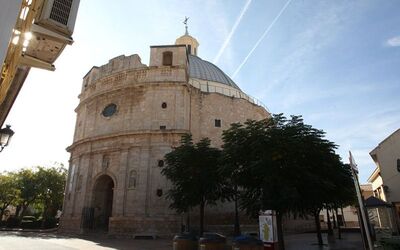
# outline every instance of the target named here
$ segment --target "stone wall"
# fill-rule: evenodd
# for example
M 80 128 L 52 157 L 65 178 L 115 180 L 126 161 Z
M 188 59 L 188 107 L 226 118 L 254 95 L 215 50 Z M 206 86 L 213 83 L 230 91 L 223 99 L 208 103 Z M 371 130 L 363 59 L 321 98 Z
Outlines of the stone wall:
M 145 235 L 170 236 L 175 234 L 180 231 L 181 225 L 180 217 L 167 216 L 161 217 L 154 216 L 152 217 L 129 217 L 126 216 L 122 217 L 111 217 L 110 220 L 109 234 L 129 236 L 140 235 Z
M 141 64 L 139 56 L 135 55 L 129 57 L 121 56 L 113 59 L 106 65 L 95 67 L 85 76 L 79 105 L 76 109 L 77 115 L 74 142 L 68 149 L 71 154 L 69 174 L 67 184 L 63 215 L 61 222 L 62 228 L 79 232 L 83 208 L 91 208 L 95 210 L 95 216 L 101 214 L 101 207 L 94 207 L 94 188 L 99 177 L 106 175 L 113 179 L 113 189 L 112 214 L 109 220 L 109 232 L 115 234 L 130 234 L 143 232 L 165 234 L 179 231 L 181 218 L 168 208 L 169 202 L 164 198 L 170 184 L 161 174 L 159 162 L 174 146 L 178 146 L 182 135 L 191 132 L 195 141 L 205 137 L 210 138 L 213 146 L 222 146 L 221 135 L 223 130 L 229 128 L 230 124 L 236 122 L 243 122 L 247 119 L 265 119 L 269 114 L 265 109 L 246 100 L 217 93 L 207 93 L 188 84 L 186 50 L 184 46 L 156 46 L 151 48 L 151 58 L 150 67 Z M 229 223 L 232 217 L 233 208 L 232 204 L 226 203 L 213 208 L 208 208 L 209 219 L 220 224 Z M 173 66 L 160 66 L 160 57 L 164 51 L 173 51 L 175 55 Z M 116 113 L 106 118 L 102 113 L 103 109 L 112 103 L 117 105 Z M 221 126 L 216 126 L 215 120 L 220 120 Z

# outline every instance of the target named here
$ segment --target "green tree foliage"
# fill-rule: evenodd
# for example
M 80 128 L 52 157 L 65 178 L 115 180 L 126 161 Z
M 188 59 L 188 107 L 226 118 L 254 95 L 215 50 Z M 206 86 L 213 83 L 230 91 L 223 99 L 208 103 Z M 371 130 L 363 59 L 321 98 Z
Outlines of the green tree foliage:
M 27 210 L 28 206 L 35 202 L 38 197 L 40 193 L 39 185 L 41 180 L 39 179 L 37 175 L 33 169 L 23 169 L 13 174 L 15 175 L 16 183 L 17 187 L 20 192 L 19 200 L 19 204 L 17 207 L 17 214 L 21 218 L 24 216 Z
M 14 172 L 5 173 L 0 176 L 0 199 L 1 213 L 9 205 L 13 205 L 17 207 L 16 215 L 21 218 L 25 215 L 29 206 L 42 209 L 44 211 L 41 211 L 44 225 L 47 220 L 55 217 L 57 210 L 61 209 L 63 200 L 65 183 L 67 171 L 62 164 L 61 166 L 47 168 L 43 167 L 39 167 L 28 169 L 24 169 Z
M 340 161 L 340 157 L 335 153 L 336 145 L 325 138 L 324 132 L 304 123 L 300 116 L 292 116 L 289 120 L 280 113 L 269 119 L 258 121 L 247 120 L 244 125 L 233 124 L 230 129 L 224 132 L 224 155 L 229 163 L 235 184 L 239 186 L 242 191 L 240 202 L 242 208 L 246 210 L 248 214 L 256 216 L 262 210 L 275 210 L 277 216 L 278 234 L 280 249 L 284 249 L 283 240 L 282 217 L 286 214 L 305 216 L 311 212 L 315 213 L 328 204 L 332 204 L 343 198 L 342 203 L 346 203 L 341 194 L 346 193 L 341 191 L 344 187 L 340 185 L 349 180 L 348 174 Z
M 19 195 L 19 191 L 16 185 L 16 184 L 14 176 L 8 173 L 2 173 L 4 174 L 0 174 L 0 220 L 1 220 L 3 216 L 5 211 L 9 205 L 13 205 L 17 202 Z
M 244 126 L 239 123 L 233 123 L 229 129 L 224 131 L 222 136 L 223 142 L 223 149 L 220 161 L 220 170 L 222 175 L 225 179 L 224 183 L 226 187 L 227 192 L 224 193 L 224 197 L 231 202 L 233 199 L 235 210 L 234 235 L 240 235 L 240 226 L 238 208 L 238 204 L 241 192 L 240 179 L 246 169 L 244 166 L 248 166 L 252 158 L 251 155 L 255 152 L 253 147 L 248 144 L 256 141 L 256 139 L 260 134 L 261 130 L 253 130 L 247 128 L 256 128 L 252 126 Z M 248 124 L 254 125 L 254 121 L 248 121 Z
M 63 201 L 65 184 L 67 173 L 66 169 L 62 166 L 49 168 L 38 167 L 36 174 L 39 181 L 37 198 L 40 203 L 43 204 L 43 224 L 50 218 L 54 218 L 56 215 L 58 210 L 61 210 Z
M 185 134 L 181 140 L 181 145 L 177 147 L 172 151 L 165 155 L 166 165 L 161 172 L 167 179 L 171 181 L 172 185 L 171 189 L 167 192 L 167 198 L 171 200 L 170 207 L 180 213 L 189 211 L 193 208 L 199 206 L 200 228 L 200 235 L 202 235 L 204 228 L 204 209 L 206 205 L 214 205 L 220 198 L 223 191 L 222 178 L 218 171 L 218 160 L 220 156 L 220 150 L 210 146 L 210 140 L 205 138 L 194 144 L 190 134 Z

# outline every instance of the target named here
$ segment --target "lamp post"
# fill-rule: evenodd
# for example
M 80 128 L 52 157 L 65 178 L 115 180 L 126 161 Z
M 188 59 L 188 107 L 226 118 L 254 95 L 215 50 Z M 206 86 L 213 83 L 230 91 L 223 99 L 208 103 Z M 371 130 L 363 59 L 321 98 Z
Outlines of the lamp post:
M 11 127 L 10 125 L 6 125 L 6 128 L 0 129 L 0 153 L 4 148 L 4 147 L 8 146 L 9 143 L 14 133 L 14 131 L 9 127 Z

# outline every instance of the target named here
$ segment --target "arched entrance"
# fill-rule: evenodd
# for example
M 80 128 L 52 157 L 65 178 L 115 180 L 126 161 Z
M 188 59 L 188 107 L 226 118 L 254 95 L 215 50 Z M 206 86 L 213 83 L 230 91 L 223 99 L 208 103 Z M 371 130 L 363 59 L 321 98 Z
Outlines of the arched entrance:
M 114 183 L 111 177 L 107 175 L 101 175 L 96 181 L 93 190 L 92 206 L 94 209 L 94 228 L 98 230 L 103 230 L 108 231 L 109 219 L 112 215 L 113 195 Z

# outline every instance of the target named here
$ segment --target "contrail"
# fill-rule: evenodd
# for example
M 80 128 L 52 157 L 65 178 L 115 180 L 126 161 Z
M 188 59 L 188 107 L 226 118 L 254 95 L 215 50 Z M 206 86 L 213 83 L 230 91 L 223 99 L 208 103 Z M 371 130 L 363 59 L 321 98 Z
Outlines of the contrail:
M 236 76 L 243 66 L 247 61 L 254 51 L 269 32 L 275 23 L 280 17 L 292 0 L 288 0 L 286 3 L 275 18 L 272 22 L 267 28 L 263 34 L 253 47 L 245 58 L 233 74 L 232 77 L 233 78 Z
M 228 36 L 225 40 L 223 44 L 215 58 L 214 57 L 213 63 L 216 64 L 226 48 L 236 30 L 236 29 L 240 23 L 240 22 L 242 18 L 246 12 L 252 0 L 248 0 L 242 10 L 240 14 L 236 20 Z

